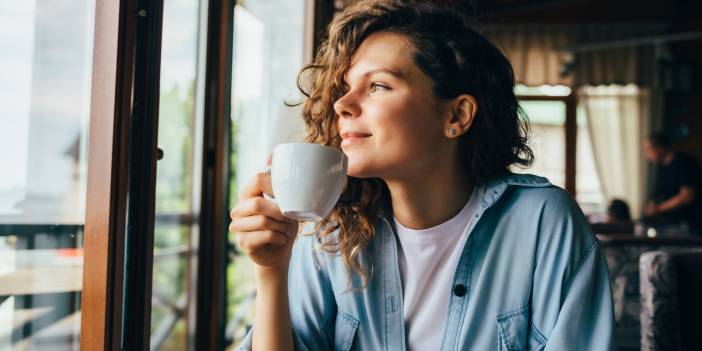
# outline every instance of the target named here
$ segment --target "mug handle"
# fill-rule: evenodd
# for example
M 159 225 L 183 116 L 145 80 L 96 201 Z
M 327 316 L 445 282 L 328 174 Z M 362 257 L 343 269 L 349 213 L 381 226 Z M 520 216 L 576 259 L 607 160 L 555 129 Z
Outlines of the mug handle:
M 275 202 L 277 205 L 277 203 L 274 197 L 264 192 L 263 195 L 264 198 L 271 201 Z M 271 174 L 272 168 L 272 166 L 271 165 L 267 165 L 264 169 L 262 173 L 264 173 Z

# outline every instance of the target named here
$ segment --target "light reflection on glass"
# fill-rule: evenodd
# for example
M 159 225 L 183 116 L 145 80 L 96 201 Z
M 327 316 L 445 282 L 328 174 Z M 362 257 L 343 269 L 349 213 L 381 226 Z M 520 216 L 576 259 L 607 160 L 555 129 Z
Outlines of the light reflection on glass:
M 283 101 L 294 102 L 301 100 L 296 85 L 297 75 L 303 63 L 304 21 L 305 0 L 271 0 L 267 1 L 241 1 L 235 8 L 232 97 L 232 139 L 235 145 L 231 155 L 230 208 L 235 206 L 238 192 L 254 174 L 264 168 L 267 156 L 277 144 L 290 141 L 300 141 L 304 130 L 299 108 L 287 108 Z M 253 271 L 250 261 L 244 256 L 230 252 L 231 262 L 227 269 L 228 309 L 225 334 L 228 348 L 235 349 L 247 331 L 253 320 L 253 304 L 255 293 Z

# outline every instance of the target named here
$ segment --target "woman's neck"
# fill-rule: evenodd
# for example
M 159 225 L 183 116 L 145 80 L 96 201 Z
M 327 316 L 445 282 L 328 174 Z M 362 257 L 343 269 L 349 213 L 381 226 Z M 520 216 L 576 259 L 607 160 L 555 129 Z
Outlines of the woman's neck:
M 416 177 L 393 180 L 386 180 L 391 198 L 393 214 L 397 221 L 407 228 L 416 229 L 424 229 L 436 226 L 454 217 L 465 205 L 471 196 L 473 185 L 468 176 L 454 168 L 448 167 L 434 167 L 434 169 Z

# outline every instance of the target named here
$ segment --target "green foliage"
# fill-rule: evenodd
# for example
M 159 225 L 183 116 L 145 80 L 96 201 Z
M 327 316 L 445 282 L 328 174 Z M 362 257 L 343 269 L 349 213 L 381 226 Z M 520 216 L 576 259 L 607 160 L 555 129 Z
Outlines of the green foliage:
M 194 80 L 184 92 L 179 85 L 161 93 L 160 100 L 159 133 L 158 145 L 164 152 L 164 158 L 158 162 L 156 190 L 156 214 L 186 214 L 192 211 L 193 168 L 194 152 L 193 146 L 194 132 Z M 239 256 L 227 266 L 227 322 L 237 315 L 243 316 L 244 322 L 240 327 L 244 328 L 253 321 L 253 304 L 250 297 L 255 290 L 253 272 L 250 261 L 244 256 Z M 153 293 L 174 304 L 181 295 L 185 294 L 188 281 L 185 257 L 175 256 L 154 263 L 153 280 Z M 154 246 L 156 251 L 181 246 L 189 246 L 190 226 L 157 224 L 155 228 Z M 230 149 L 229 208 L 235 207 L 238 197 L 236 182 L 237 150 L 236 145 L 237 125 L 233 120 L 230 131 Z M 152 333 L 171 312 L 161 306 L 154 305 L 152 309 Z M 185 332 L 185 324 L 180 320 L 163 346 L 166 350 L 170 344 L 177 343 Z
M 191 81 L 185 91 L 181 91 L 180 87 L 176 85 L 168 91 L 161 93 L 158 134 L 158 145 L 164 153 L 164 157 L 157 164 L 156 201 L 156 213 L 187 213 L 191 210 L 192 190 L 193 159 L 194 113 L 194 88 L 195 82 Z

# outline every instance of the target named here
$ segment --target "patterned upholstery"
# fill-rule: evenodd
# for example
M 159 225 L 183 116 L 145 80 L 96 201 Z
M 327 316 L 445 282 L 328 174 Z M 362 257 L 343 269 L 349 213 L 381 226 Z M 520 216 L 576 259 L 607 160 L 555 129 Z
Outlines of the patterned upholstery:
M 622 351 L 635 350 L 640 350 L 640 305 L 639 282 L 639 269 L 638 264 L 640 255 L 652 249 L 648 246 L 614 246 L 604 245 L 604 254 L 608 264 L 612 285 L 618 350 Z
M 641 323 L 641 350 L 702 350 L 702 323 L 698 318 L 702 311 L 702 249 L 694 250 L 655 251 L 642 254 L 639 262 L 641 305 L 640 319 Z
M 702 238 L 680 237 L 659 237 L 655 238 L 639 237 L 628 235 L 597 235 L 602 249 L 608 264 L 610 276 L 612 282 L 618 351 L 636 351 L 641 350 L 641 328 L 640 321 L 641 299 L 639 288 L 639 259 L 643 253 L 655 251 L 664 251 L 669 252 L 684 249 L 694 248 L 702 250 Z

